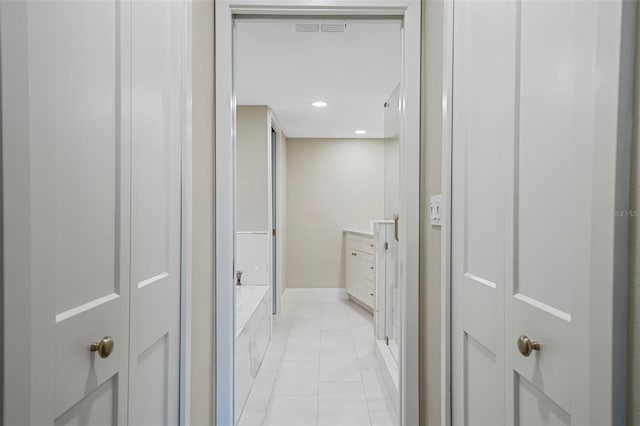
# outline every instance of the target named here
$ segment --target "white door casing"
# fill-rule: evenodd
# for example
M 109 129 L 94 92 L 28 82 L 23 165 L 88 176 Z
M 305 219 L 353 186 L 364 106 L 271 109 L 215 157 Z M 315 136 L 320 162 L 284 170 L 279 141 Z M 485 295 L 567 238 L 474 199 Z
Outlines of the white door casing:
M 452 232 L 452 347 L 453 425 L 553 425 L 620 424 L 625 412 L 613 395 L 624 389 L 624 369 L 613 361 L 624 349 L 624 324 L 614 312 L 615 302 L 626 285 L 614 268 L 619 247 L 627 244 L 615 235 L 622 224 L 613 213 L 625 203 L 615 193 L 625 193 L 625 153 L 629 145 L 626 117 L 630 105 L 629 62 L 632 6 L 621 1 L 601 2 L 467 2 L 454 2 Z M 519 352 L 516 339 L 522 334 L 541 344 L 528 358 Z
M 180 266 L 181 144 L 184 137 L 182 67 L 186 2 L 138 2 L 124 1 L 3 2 L 0 8 L 2 23 L 2 46 L 3 72 L 3 121 L 13 123 L 3 129 L 3 176 L 4 222 L 13 231 L 5 234 L 5 258 L 12 266 L 6 269 L 5 325 L 7 350 L 5 364 L 4 424 L 178 424 L 179 389 Z M 116 342 L 112 354 L 104 359 L 89 350 L 91 343 L 109 335 Z M 153 343 L 164 338 L 166 346 L 155 352 Z
M 401 157 L 403 164 L 402 177 L 400 237 L 406 244 L 401 267 L 407 284 L 400 289 L 400 297 L 404 315 L 401 326 L 402 340 L 400 371 L 401 425 L 418 425 L 419 403 L 419 388 L 417 371 L 419 362 L 418 301 L 419 160 L 420 138 L 420 0 L 414 0 L 225 0 L 217 0 L 215 17 L 216 69 L 216 263 L 216 397 L 216 418 L 218 423 L 225 424 L 233 421 L 233 383 L 234 347 L 233 288 L 223 284 L 233 279 L 233 184 L 235 105 L 233 86 L 233 25 L 235 17 L 279 15 L 300 16 L 371 16 L 402 18 L 404 24 L 402 34 L 402 78 L 401 95 L 402 117 L 402 138 Z

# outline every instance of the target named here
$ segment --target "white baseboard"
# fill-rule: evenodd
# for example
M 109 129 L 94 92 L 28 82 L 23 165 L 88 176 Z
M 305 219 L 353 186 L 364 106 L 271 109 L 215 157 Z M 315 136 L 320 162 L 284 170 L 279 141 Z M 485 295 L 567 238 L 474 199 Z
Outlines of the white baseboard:
M 345 288 L 287 288 L 282 296 L 283 304 L 285 304 L 290 301 L 321 301 L 344 300 L 348 300 L 348 295 Z

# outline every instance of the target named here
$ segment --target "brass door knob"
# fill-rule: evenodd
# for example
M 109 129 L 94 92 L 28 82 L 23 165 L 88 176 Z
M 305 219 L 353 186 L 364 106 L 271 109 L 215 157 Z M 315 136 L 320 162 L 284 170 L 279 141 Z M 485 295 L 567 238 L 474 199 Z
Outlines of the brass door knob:
M 534 350 L 540 350 L 540 346 L 539 342 L 533 341 L 528 337 L 522 334 L 518 339 L 518 348 L 521 354 L 526 357 L 530 356 Z
M 106 336 L 99 341 L 100 342 L 95 342 L 91 343 L 90 350 L 92 352 L 97 352 L 101 358 L 106 358 L 112 353 L 114 346 L 114 339 L 110 336 Z

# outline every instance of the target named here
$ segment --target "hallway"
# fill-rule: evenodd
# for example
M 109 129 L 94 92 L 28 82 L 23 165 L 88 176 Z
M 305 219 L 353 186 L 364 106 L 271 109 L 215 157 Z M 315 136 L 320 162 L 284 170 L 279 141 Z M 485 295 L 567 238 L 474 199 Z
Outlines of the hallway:
M 375 343 L 373 335 L 373 316 L 350 301 L 343 300 L 327 301 L 297 301 L 287 300 L 285 309 L 281 314 L 274 316 L 272 341 L 267 351 L 239 423 L 240 426 L 393 426 L 394 415 L 375 356 Z

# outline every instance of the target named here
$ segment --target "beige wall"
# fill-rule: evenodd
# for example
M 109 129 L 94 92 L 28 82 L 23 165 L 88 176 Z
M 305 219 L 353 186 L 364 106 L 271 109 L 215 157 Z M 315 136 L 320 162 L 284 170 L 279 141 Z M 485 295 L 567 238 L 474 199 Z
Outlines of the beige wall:
M 422 50 L 421 139 L 421 199 L 420 282 L 420 384 L 420 419 L 422 425 L 440 425 L 441 419 L 441 335 L 441 233 L 440 228 L 430 226 L 428 222 L 428 208 L 430 196 L 442 193 L 442 184 L 441 180 L 442 168 L 442 54 L 444 4 L 441 0 L 434 1 L 422 1 Z
M 630 217 L 629 240 L 629 290 L 628 299 L 629 303 L 628 344 L 629 349 L 628 356 L 628 410 L 627 425 L 640 425 L 640 392 L 634 391 L 640 387 L 640 230 L 638 213 L 640 208 L 640 182 L 639 178 L 640 162 L 640 107 L 640 70 L 638 64 L 640 57 L 640 31 L 636 33 L 636 66 L 634 108 L 634 122 L 631 163 L 630 207 L 631 211 L 637 214 Z M 640 23 L 640 9 L 639 7 L 637 22 Z
M 236 126 L 237 130 L 236 147 L 236 231 L 267 231 L 269 227 L 268 218 L 268 153 L 270 137 L 269 111 L 267 106 L 238 106 L 236 113 Z
M 289 139 L 287 145 L 287 284 L 288 288 L 329 288 L 344 287 L 343 272 L 342 231 L 344 227 L 368 228 L 370 220 L 381 218 L 384 212 L 383 186 L 384 182 L 384 141 L 379 139 Z
M 192 5 L 193 19 L 193 50 L 192 147 L 193 151 L 192 168 L 192 252 L 191 275 L 192 284 L 191 305 L 191 335 L 190 396 L 189 416 L 191 425 L 213 425 L 215 408 L 214 379 L 214 335 L 215 331 L 213 323 L 214 303 L 214 164 L 214 86 L 213 82 L 214 70 L 214 5 L 213 0 L 195 0 Z

